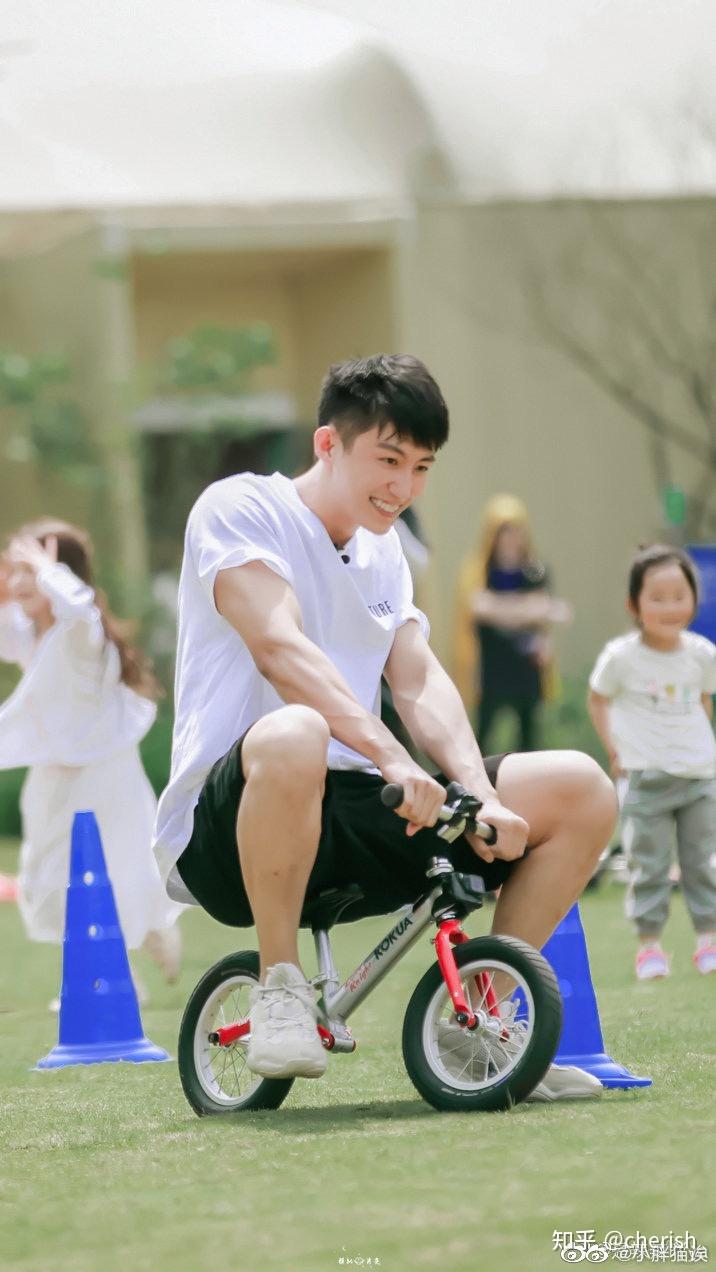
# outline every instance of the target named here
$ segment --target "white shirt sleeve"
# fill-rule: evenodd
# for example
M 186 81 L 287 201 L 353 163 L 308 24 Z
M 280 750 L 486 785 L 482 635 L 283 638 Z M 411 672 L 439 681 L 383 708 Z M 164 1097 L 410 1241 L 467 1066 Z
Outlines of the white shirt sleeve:
M 622 686 L 619 671 L 618 660 L 614 642 L 609 642 L 601 652 L 589 679 L 590 688 L 595 692 L 603 696 L 611 698 L 617 693 Z
M 24 667 L 29 662 L 35 643 L 34 624 L 24 613 L 20 605 L 15 602 L 0 605 L 0 657 L 3 661 L 16 663 Z
M 100 649 L 105 644 L 105 635 L 100 613 L 95 602 L 94 590 L 74 574 L 66 564 L 54 563 L 43 567 L 36 575 L 37 588 L 49 599 L 53 614 L 57 622 L 69 628 L 74 628 L 73 636 L 80 645 Z
M 396 629 L 402 626 L 409 621 L 418 621 L 424 636 L 428 639 L 430 634 L 430 625 L 426 615 L 413 603 L 413 586 L 411 573 L 406 559 L 401 548 L 401 598 Z
M 257 561 L 263 562 L 293 586 L 294 582 L 293 573 L 277 527 L 269 511 L 250 490 L 237 501 L 227 499 L 219 486 L 212 486 L 200 497 L 189 516 L 186 538 L 186 551 L 195 566 L 200 582 L 210 601 L 214 604 L 213 588 L 217 574 L 222 570 Z

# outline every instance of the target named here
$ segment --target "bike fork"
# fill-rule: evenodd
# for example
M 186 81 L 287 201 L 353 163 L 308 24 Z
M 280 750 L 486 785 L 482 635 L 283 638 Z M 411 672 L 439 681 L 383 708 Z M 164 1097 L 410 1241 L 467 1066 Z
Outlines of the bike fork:
M 451 946 L 462 944 L 469 939 L 457 919 L 443 919 L 438 926 L 438 932 L 434 940 L 439 967 L 454 1006 L 457 1024 L 473 1030 L 478 1025 L 478 1019 L 472 1010 L 465 996 Z M 498 1001 L 489 976 L 484 973 L 478 973 L 475 977 L 476 987 L 487 1014 L 494 1017 L 500 1017 Z

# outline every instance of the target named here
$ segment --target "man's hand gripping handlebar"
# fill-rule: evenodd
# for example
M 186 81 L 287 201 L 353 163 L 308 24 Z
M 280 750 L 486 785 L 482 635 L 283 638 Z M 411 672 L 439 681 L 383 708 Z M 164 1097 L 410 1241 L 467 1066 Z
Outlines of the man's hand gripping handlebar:
M 482 802 L 468 792 L 458 782 L 450 782 L 447 788 L 447 801 L 442 807 L 438 815 L 438 820 L 444 823 L 437 832 L 438 836 L 450 844 L 466 831 L 474 833 L 489 846 L 494 845 L 497 838 L 497 831 L 493 825 L 478 820 L 477 816 L 482 806 Z M 386 808 L 397 809 L 403 802 L 404 794 L 402 785 L 391 783 L 385 785 L 381 791 L 381 801 Z

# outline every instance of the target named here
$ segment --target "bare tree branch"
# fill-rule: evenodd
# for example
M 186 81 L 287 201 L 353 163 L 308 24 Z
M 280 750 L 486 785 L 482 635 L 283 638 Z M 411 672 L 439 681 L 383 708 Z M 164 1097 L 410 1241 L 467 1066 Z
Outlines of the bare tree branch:
M 670 419 L 617 375 L 596 353 L 573 334 L 565 330 L 555 321 L 546 306 L 540 289 L 533 286 L 531 298 L 534 312 L 543 331 L 549 335 L 551 343 L 561 349 L 595 381 L 645 425 L 650 432 L 664 441 L 672 442 L 685 452 L 707 465 L 716 467 L 716 446 L 703 441 L 682 425 Z

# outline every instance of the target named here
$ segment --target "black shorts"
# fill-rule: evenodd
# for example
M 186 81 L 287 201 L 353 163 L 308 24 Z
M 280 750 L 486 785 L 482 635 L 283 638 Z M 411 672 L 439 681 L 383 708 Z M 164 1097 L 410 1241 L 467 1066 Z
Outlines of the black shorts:
M 363 889 L 365 899 L 350 906 L 344 917 L 348 921 L 389 912 L 415 900 L 425 890 L 427 861 L 434 855 L 448 856 L 457 870 L 481 876 L 488 891 L 501 886 L 515 864 L 497 860 L 489 864 L 480 859 L 463 836 L 450 845 L 438 837 L 436 828 L 423 829 L 410 838 L 406 834 L 407 822 L 381 804 L 382 777 L 359 771 L 328 771 L 323 806 L 322 828 L 317 855 L 307 886 L 306 897 L 311 899 L 324 888 L 356 883 Z M 183 881 L 200 905 L 218 921 L 231 926 L 252 926 L 253 918 L 243 882 L 236 843 L 236 816 L 245 781 L 241 761 L 242 738 L 214 765 L 206 779 L 195 810 L 192 838 L 176 865 Z M 485 758 L 486 769 L 493 786 L 503 754 Z

